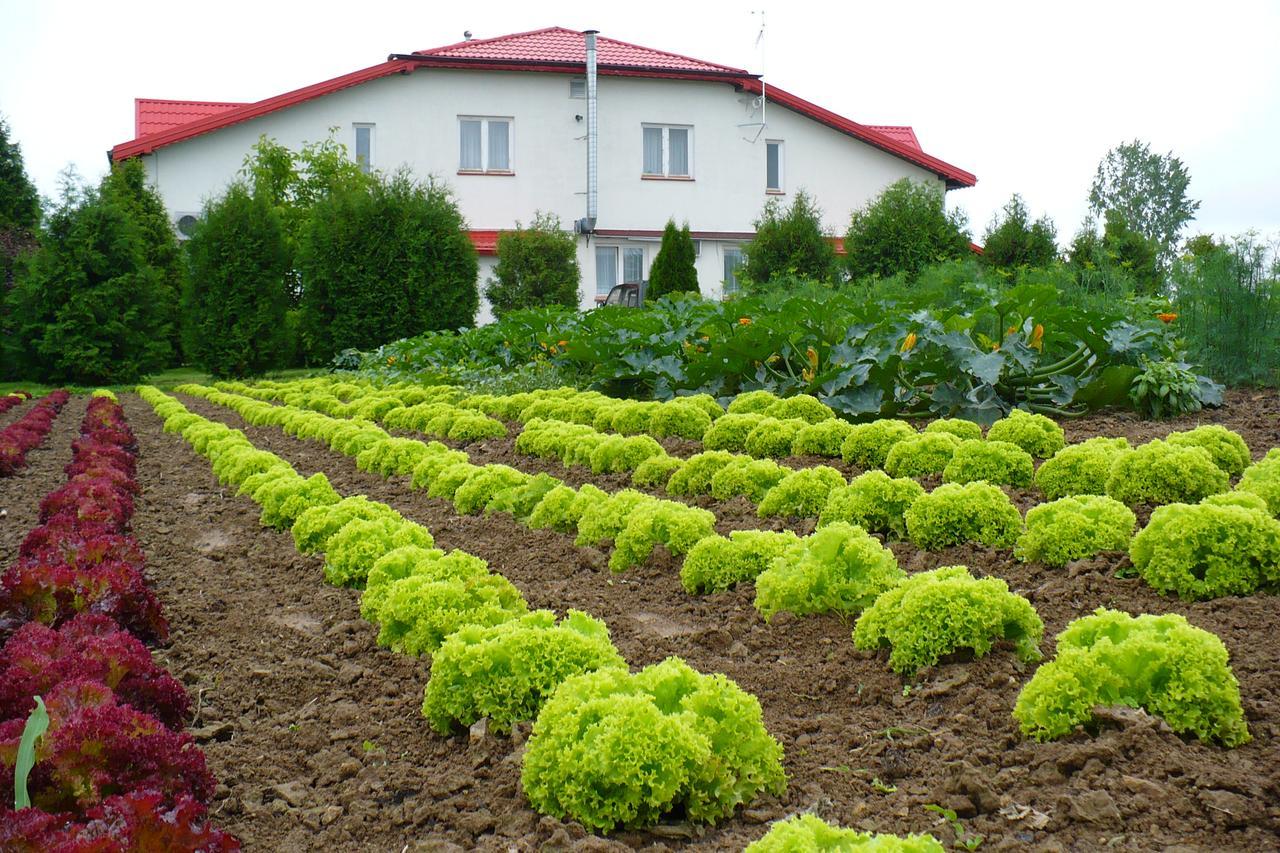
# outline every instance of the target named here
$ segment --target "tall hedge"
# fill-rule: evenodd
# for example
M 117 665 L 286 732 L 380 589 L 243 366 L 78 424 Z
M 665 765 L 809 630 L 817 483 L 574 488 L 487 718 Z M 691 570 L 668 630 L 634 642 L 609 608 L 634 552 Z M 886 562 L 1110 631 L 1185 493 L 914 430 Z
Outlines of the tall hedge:
M 473 324 L 479 301 L 477 282 L 478 260 L 462 217 L 448 189 L 434 182 L 418 183 L 403 173 L 369 182 L 367 186 L 337 190 L 315 202 L 301 236 L 298 263 L 303 282 L 301 330 L 310 358 L 325 363 L 345 348 L 368 349 L 393 340 L 435 330 L 454 329 Z
M 651 266 L 647 293 L 649 298 L 657 298 L 671 293 L 684 292 L 696 294 L 700 292 L 696 269 L 696 251 L 687 222 L 682 228 L 676 226 L 674 220 L 669 220 L 665 228 L 659 251 Z
M 913 277 L 924 267 L 941 262 L 965 257 L 970 251 L 965 217 L 958 211 L 946 212 L 942 187 L 903 178 L 888 187 L 868 205 L 852 214 L 849 229 L 845 236 L 846 266 L 852 280 L 875 275 L 887 278 L 901 272 Z
M 156 192 L 148 183 L 145 169 L 140 159 L 134 158 L 114 164 L 102 184 L 103 195 L 118 203 L 126 210 L 141 234 L 143 253 L 147 264 L 157 269 L 161 275 L 160 309 L 166 317 L 177 317 L 184 273 L 182 254 L 170 217 L 164 204 Z M 174 323 L 170 337 L 170 344 L 176 356 L 181 354 L 180 323 Z
M 69 184 L 58 209 L 51 215 L 39 249 L 20 264 L 15 288 L 9 295 L 10 317 L 18 343 L 19 370 L 24 377 L 50 383 L 107 384 L 133 382 L 166 365 L 172 353 L 169 342 L 172 317 L 163 311 L 163 274 L 146 262 L 144 238 L 126 208 L 95 188 L 79 188 Z
M 185 347 L 190 359 L 216 377 L 255 376 L 280 365 L 286 345 L 285 314 L 288 303 L 286 278 L 289 268 L 286 236 L 281 217 L 265 196 L 254 196 L 243 183 L 232 184 L 223 195 L 207 204 L 187 246 L 190 260 L 190 273 L 184 288 L 183 303 Z
M 577 307 L 580 300 L 580 270 L 577 259 L 577 241 L 572 233 L 561 229 L 559 219 L 553 214 L 537 213 L 529 228 L 517 226 L 516 230 L 502 233 L 497 242 L 498 261 L 494 271 L 495 278 L 489 280 L 485 292 L 495 315 L 500 317 L 514 310 L 552 305 Z

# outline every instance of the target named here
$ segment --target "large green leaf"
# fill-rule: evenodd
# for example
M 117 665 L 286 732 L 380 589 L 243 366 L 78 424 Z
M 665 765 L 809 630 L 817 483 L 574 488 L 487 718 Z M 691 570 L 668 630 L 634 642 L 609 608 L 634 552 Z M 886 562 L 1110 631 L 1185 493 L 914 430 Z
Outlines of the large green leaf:
M 14 782 L 15 794 L 15 810 L 30 807 L 31 803 L 27 787 L 27 781 L 31 770 L 36 762 L 35 753 L 36 741 L 47 731 L 50 720 L 42 698 L 35 696 L 36 707 L 31 711 L 24 727 L 20 740 L 16 757 Z

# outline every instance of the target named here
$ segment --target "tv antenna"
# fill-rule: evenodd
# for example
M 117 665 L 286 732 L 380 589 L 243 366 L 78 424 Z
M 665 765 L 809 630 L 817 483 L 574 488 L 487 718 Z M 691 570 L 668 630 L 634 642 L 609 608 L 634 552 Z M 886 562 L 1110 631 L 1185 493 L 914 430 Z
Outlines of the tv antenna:
M 753 144 L 757 142 L 767 126 L 766 117 L 767 94 L 764 75 L 765 67 L 765 49 L 764 44 L 766 27 L 765 10 L 749 12 L 753 16 L 760 15 L 760 26 L 754 44 L 759 49 L 760 59 L 760 75 L 761 91 L 760 95 L 751 101 L 752 108 L 759 108 L 760 121 L 744 123 L 737 126 L 744 129 L 743 139 Z

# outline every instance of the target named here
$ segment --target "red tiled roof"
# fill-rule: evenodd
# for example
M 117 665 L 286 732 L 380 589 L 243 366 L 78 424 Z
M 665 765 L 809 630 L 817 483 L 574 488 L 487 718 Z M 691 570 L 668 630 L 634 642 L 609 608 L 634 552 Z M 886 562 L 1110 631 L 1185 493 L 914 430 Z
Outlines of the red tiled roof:
M 908 126 L 896 126 L 866 125 L 870 129 L 923 153 L 922 149 L 912 127 Z
M 135 98 L 135 136 L 141 137 L 223 113 L 246 105 L 241 103 L 193 101 Z
M 452 45 L 415 52 L 415 56 L 444 57 L 468 60 L 531 63 L 556 63 L 581 64 L 585 62 L 585 40 L 581 32 L 559 27 L 549 27 L 543 29 L 485 39 L 463 41 Z M 597 62 L 599 67 L 639 69 L 659 69 L 668 71 L 707 72 L 747 75 L 745 70 L 640 46 L 599 35 L 597 39 Z
M 386 62 L 320 83 L 152 133 L 115 146 L 110 153 L 114 161 L 149 153 L 162 147 L 362 83 L 421 67 L 464 67 L 482 70 L 571 73 L 585 71 L 585 48 L 582 33 L 555 27 L 507 36 L 463 42 L 413 54 L 392 54 Z M 600 75 L 650 77 L 724 82 L 754 94 L 761 94 L 762 84 L 758 77 L 737 69 L 601 37 L 597 40 L 601 53 L 598 67 Z M 948 188 L 974 186 L 977 178 L 971 173 L 922 152 L 911 128 L 861 125 L 771 85 L 768 89 L 768 100 L 915 164 L 945 180 Z

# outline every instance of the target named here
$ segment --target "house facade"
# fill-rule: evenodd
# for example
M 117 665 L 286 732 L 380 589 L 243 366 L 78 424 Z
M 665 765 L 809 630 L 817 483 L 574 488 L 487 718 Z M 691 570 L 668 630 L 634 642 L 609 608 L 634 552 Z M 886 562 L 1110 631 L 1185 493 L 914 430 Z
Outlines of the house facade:
M 582 307 L 591 307 L 616 283 L 646 278 L 667 219 L 688 222 L 698 247 L 697 272 L 703 294 L 715 298 L 735 288 L 734 270 L 762 208 L 771 197 L 786 205 L 801 187 L 814 197 L 832 234 L 844 231 L 850 213 L 903 176 L 949 189 L 974 185 L 975 176 L 923 152 L 911 128 L 860 125 L 774 87 L 748 72 L 597 36 L 595 58 L 597 201 L 595 221 L 586 220 L 589 135 L 587 40 L 582 32 L 553 28 L 389 57 L 384 63 L 254 104 L 137 100 L 136 138 L 111 150 L 114 161 L 138 156 L 180 231 L 238 172 L 251 147 L 263 134 L 293 149 L 326 137 L 332 127 L 354 157 L 371 168 L 390 171 L 405 165 L 417 178 L 435 177 L 451 186 L 481 256 L 481 284 L 491 276 L 498 234 L 547 211 L 578 231 Z

